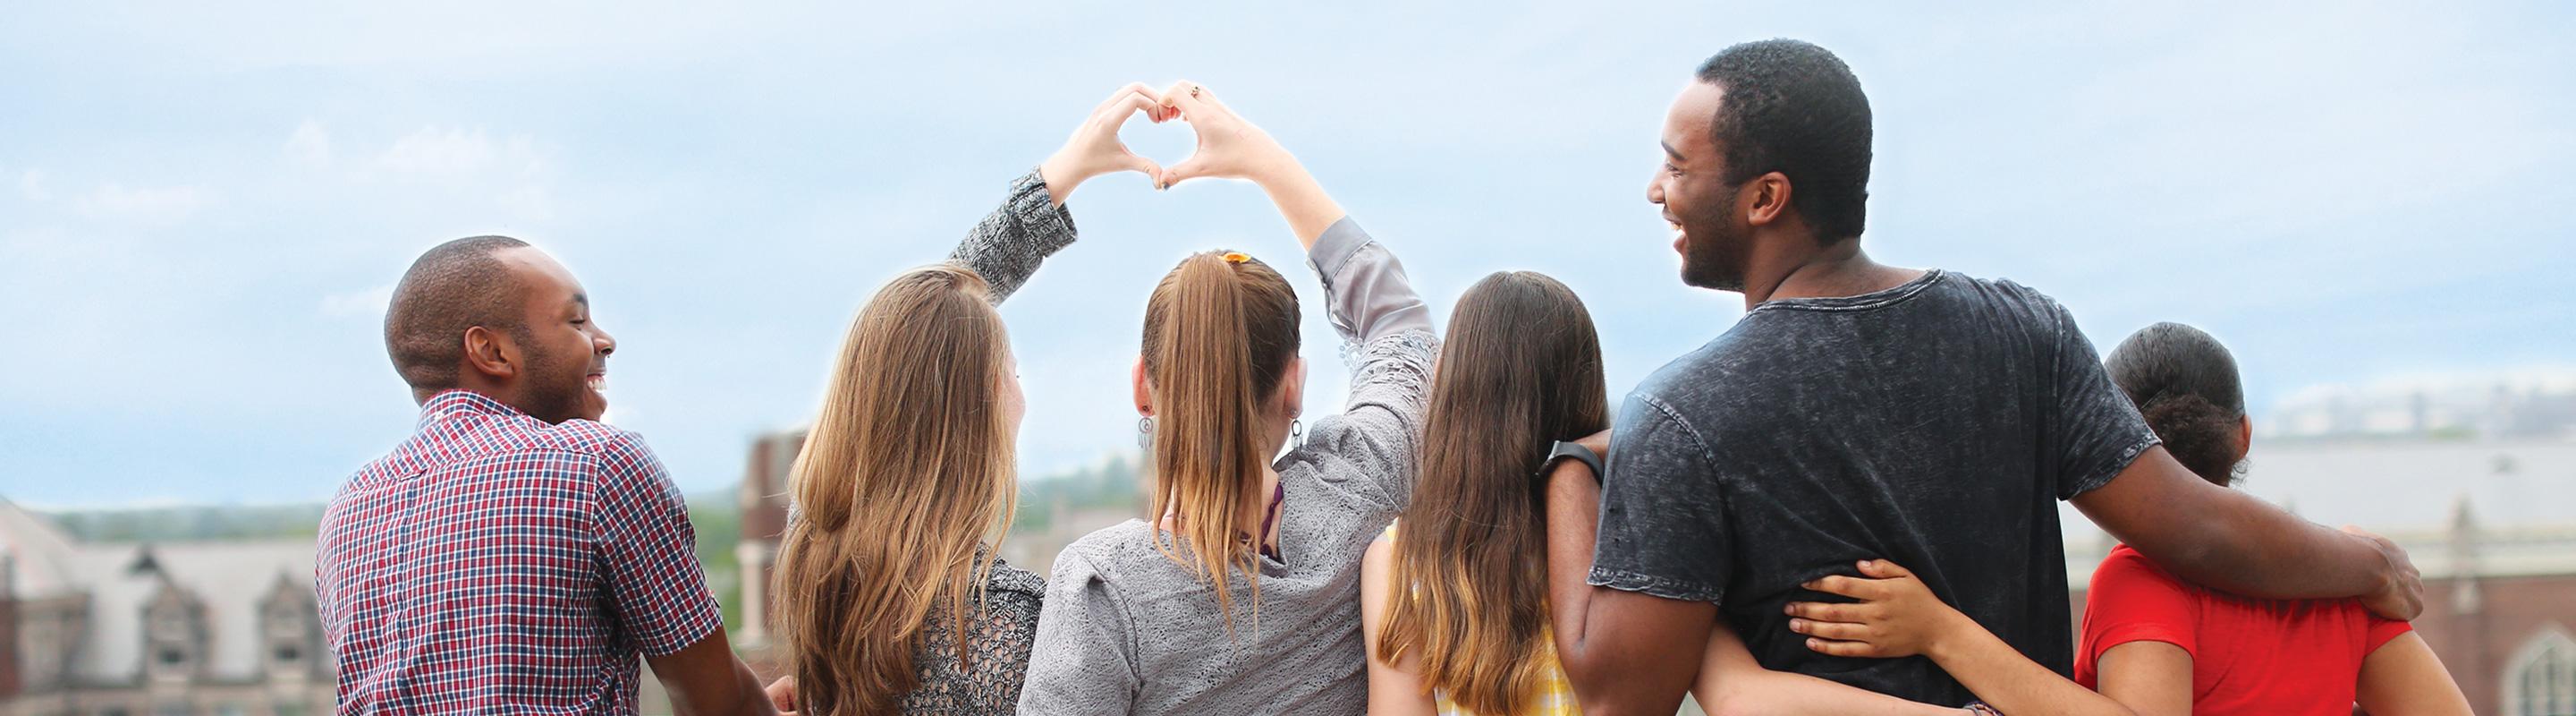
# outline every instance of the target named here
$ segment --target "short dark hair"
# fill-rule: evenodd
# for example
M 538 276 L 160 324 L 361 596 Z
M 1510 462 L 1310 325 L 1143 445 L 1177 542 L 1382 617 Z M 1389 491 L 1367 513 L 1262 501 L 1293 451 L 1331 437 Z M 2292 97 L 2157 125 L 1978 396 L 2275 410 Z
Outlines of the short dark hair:
M 1787 177 L 1792 185 L 1791 204 L 1814 230 L 1819 241 L 1830 243 L 1862 234 L 1872 153 L 1871 109 L 1856 77 L 1838 57 L 1823 48 L 1798 40 L 1772 39 L 1733 45 L 1707 60 L 1697 69 L 1696 78 L 1725 92 L 1713 122 L 1713 137 L 1725 151 L 1724 171 L 1730 184 L 1739 184 L 1761 174 L 1776 171 Z
M 412 264 L 394 289 L 385 317 L 385 339 L 390 356 L 401 378 L 420 395 L 456 387 L 464 348 L 460 337 L 469 327 L 480 326 L 523 336 L 527 333 L 521 299 L 523 290 L 495 254 L 503 250 L 529 246 L 525 241 L 503 236 L 478 236 L 447 241 L 427 251 Z
M 2112 380 L 2138 408 L 2168 451 L 2178 462 L 2210 482 L 2226 486 L 2242 475 L 2236 439 L 2246 412 L 2238 370 L 2230 352 L 2215 337 L 2188 325 L 2164 322 L 2144 328 L 2124 339 L 2104 361 Z

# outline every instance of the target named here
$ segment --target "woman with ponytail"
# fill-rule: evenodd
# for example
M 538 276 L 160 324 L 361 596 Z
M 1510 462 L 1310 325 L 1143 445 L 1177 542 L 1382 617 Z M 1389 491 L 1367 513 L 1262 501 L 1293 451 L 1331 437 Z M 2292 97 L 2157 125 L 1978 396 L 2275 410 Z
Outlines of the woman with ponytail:
M 1158 176 L 1156 167 L 1121 147 L 1115 130 L 1139 111 L 1159 122 L 1170 116 L 1144 85 L 1130 85 L 1099 106 L 1062 150 L 1016 182 L 1003 204 L 975 227 L 946 263 L 909 271 L 892 279 L 860 310 L 839 353 L 822 406 L 790 475 L 791 514 L 774 579 L 774 614 L 788 675 L 769 689 L 780 709 L 823 715 L 1009 713 L 1017 702 L 1044 592 L 1043 580 L 997 559 L 993 550 L 1016 507 L 1015 438 L 1024 409 L 1014 361 L 996 305 L 1011 294 L 1047 256 L 1073 242 L 1076 234 L 1063 200 L 1085 179 L 1125 169 Z
M 1359 566 L 1365 547 L 1411 497 L 1416 449 L 1436 344 L 1426 309 L 1393 256 L 1352 222 L 1291 155 L 1200 86 L 1184 82 L 1162 96 L 1200 136 L 1197 154 L 1164 172 L 1164 184 L 1200 177 L 1247 178 L 1269 194 L 1302 244 L 1326 291 L 1324 307 L 1351 366 L 1350 391 L 1339 414 L 1302 421 L 1305 364 L 1299 357 L 1299 313 L 1294 290 L 1270 265 L 1243 252 L 1213 251 L 1186 257 L 1151 293 L 1134 377 L 1135 403 L 1154 472 L 1151 521 L 1133 520 L 1091 534 L 1068 546 L 1056 560 L 1020 705 L 1023 714 L 1357 714 L 1368 698 L 1358 612 Z

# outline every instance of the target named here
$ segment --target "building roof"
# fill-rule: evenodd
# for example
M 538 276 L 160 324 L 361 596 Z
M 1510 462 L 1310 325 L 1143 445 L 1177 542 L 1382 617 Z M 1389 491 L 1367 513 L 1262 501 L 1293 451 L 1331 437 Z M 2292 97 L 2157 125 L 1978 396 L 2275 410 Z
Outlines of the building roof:
M 32 600 L 62 595 L 78 591 L 71 572 L 78 555 L 71 537 L 50 519 L 21 507 L 0 497 L 0 556 L 5 556 L 9 573 L 0 577 L 0 596 Z
M 208 647 L 205 675 L 217 680 L 244 680 L 258 676 L 265 643 L 260 630 L 261 606 L 283 578 L 309 594 L 316 557 L 315 546 L 310 540 L 81 545 L 80 579 L 91 595 L 88 629 L 82 640 L 85 646 L 74 666 L 74 677 L 87 681 L 129 681 L 142 676 L 144 607 L 157 595 L 164 574 L 172 586 L 186 591 L 204 604 Z M 148 552 L 159 568 L 159 575 L 130 568 Z
M 49 519 L 0 498 L 0 552 L 10 556 L 9 595 L 27 601 L 86 594 L 89 614 L 72 671 L 75 679 L 93 682 L 127 682 L 143 674 L 143 609 L 162 589 L 162 580 L 198 599 L 205 607 L 208 647 L 206 675 L 222 681 L 257 677 L 265 644 L 260 628 L 261 607 L 282 580 L 309 596 L 316 557 L 315 544 L 309 540 L 230 541 L 145 544 L 80 543 Z M 147 557 L 158 570 L 135 570 Z

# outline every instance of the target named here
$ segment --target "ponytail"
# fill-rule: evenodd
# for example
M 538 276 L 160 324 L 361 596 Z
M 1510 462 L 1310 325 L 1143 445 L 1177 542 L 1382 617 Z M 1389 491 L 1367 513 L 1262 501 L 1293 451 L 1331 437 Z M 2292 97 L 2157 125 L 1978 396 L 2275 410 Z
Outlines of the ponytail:
M 1232 628 L 1230 569 L 1241 568 L 1258 598 L 1257 547 L 1240 541 L 1236 527 L 1267 504 L 1257 493 L 1269 455 L 1261 431 L 1263 407 L 1279 385 L 1297 346 L 1294 292 L 1276 272 L 1242 254 L 1209 252 L 1190 256 L 1164 278 L 1149 300 L 1143 342 L 1143 360 L 1155 393 L 1153 514 L 1176 516 L 1169 542 L 1157 533 L 1154 545 L 1167 557 L 1213 585 L 1219 608 Z

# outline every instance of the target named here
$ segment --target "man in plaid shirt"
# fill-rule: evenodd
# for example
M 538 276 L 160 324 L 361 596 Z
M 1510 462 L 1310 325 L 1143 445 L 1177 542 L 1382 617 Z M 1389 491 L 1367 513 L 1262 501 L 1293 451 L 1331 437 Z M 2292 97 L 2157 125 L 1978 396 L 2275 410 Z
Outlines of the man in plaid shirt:
M 605 411 L 605 366 L 616 342 L 591 322 L 587 296 L 565 268 L 534 247 L 507 237 L 474 237 L 444 243 L 418 258 L 397 287 L 387 314 L 386 337 L 393 362 L 423 408 L 414 437 L 357 472 L 331 501 L 322 520 L 316 584 L 328 638 L 341 666 L 338 709 L 342 714 L 487 713 L 630 714 L 636 711 L 639 651 L 684 714 L 772 713 L 751 671 L 733 655 L 693 546 L 694 539 L 677 486 L 637 435 L 596 422 Z

